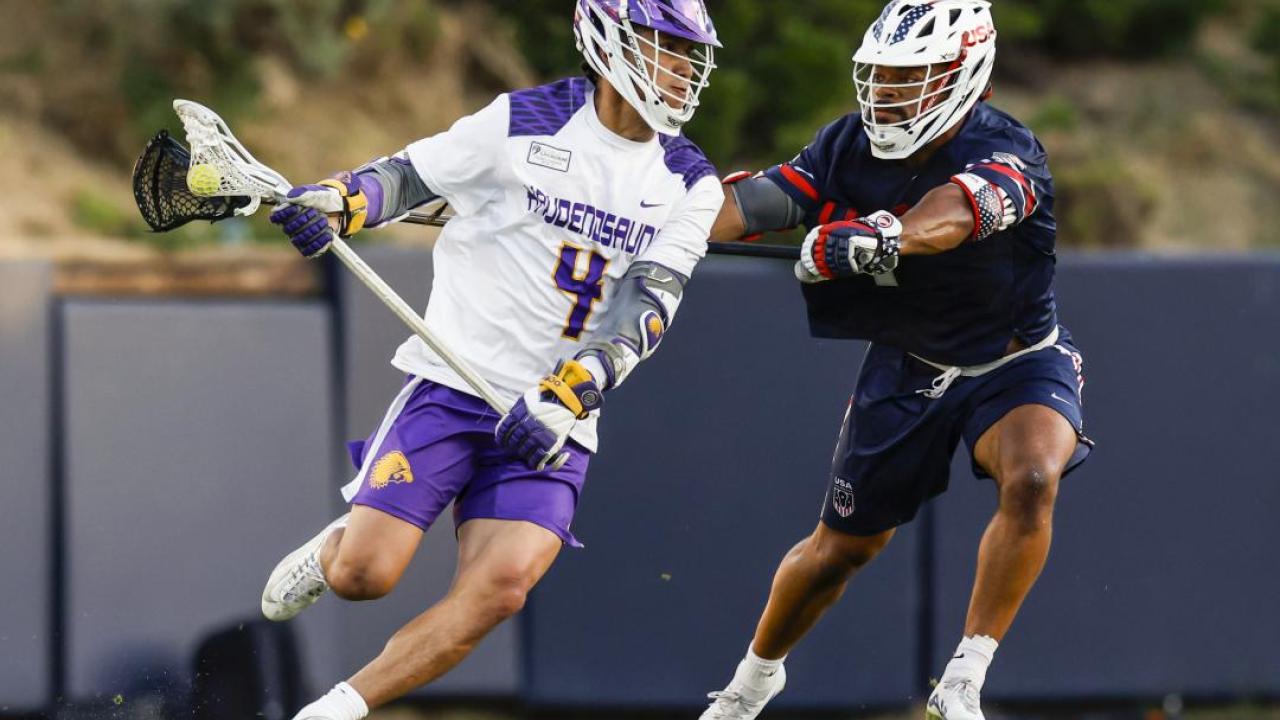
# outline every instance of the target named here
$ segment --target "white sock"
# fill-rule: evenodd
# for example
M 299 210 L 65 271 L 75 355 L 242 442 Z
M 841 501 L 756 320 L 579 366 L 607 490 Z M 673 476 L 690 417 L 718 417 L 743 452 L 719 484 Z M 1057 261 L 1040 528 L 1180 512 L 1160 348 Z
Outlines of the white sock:
M 345 682 L 341 682 L 326 694 L 300 711 L 293 720 L 362 720 L 368 715 L 369 710 L 364 700 L 355 689 Z
M 963 638 L 945 669 L 941 682 L 968 680 L 980 691 L 984 683 L 987 671 L 998 645 L 997 641 L 986 635 L 976 635 Z
M 764 690 L 767 682 L 782 666 L 787 656 L 774 660 L 768 660 L 761 658 L 754 653 L 750 645 L 747 654 L 739 664 L 734 677 L 734 682 L 740 686 L 754 690 Z

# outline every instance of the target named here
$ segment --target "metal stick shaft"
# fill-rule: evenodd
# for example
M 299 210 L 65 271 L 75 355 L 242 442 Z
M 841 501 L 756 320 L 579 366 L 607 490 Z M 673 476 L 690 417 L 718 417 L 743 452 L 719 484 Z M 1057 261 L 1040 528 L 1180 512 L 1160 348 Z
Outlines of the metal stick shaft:
M 741 242 L 711 242 L 708 246 L 709 253 L 713 254 L 782 259 L 796 261 L 800 259 L 800 248 L 795 246 L 760 244 Z
M 335 236 L 330 245 L 330 249 L 348 269 L 370 289 L 385 305 L 474 389 L 488 405 L 501 415 L 506 415 L 511 407 L 501 399 L 491 385 L 435 337 L 421 317 L 373 270 L 355 253 L 345 241 Z M 560 452 L 545 465 L 552 472 L 560 469 L 571 459 L 568 450 Z
M 499 414 L 506 414 L 510 408 L 497 394 L 490 384 L 442 343 L 436 339 L 420 315 L 416 312 L 371 268 L 341 239 L 335 237 L 330 246 L 340 261 L 385 304 L 403 322 L 456 372 Z

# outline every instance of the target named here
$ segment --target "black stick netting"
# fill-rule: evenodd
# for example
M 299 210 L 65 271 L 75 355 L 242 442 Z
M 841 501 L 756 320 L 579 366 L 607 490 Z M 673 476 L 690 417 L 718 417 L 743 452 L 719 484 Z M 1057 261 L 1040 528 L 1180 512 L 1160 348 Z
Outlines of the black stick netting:
M 187 173 L 190 163 L 190 155 L 187 149 L 164 129 L 149 141 L 134 167 L 132 178 L 135 198 L 143 219 L 156 232 L 170 231 L 194 220 L 207 220 L 215 222 L 231 216 L 236 209 L 247 205 L 250 198 L 228 197 L 203 197 L 192 194 L 187 186 Z

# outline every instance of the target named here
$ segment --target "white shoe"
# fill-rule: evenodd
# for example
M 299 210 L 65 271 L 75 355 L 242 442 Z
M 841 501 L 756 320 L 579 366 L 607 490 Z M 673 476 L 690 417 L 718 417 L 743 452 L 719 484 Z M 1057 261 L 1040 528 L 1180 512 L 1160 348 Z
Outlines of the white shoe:
M 776 672 L 766 680 L 766 687 L 757 689 L 746 687 L 734 680 L 724 690 L 710 693 L 707 697 L 713 701 L 698 720 L 752 720 L 759 715 L 767 703 L 783 690 L 786 682 L 785 668 L 780 666 Z
M 348 512 L 331 523 L 315 537 L 280 561 L 272 572 L 262 594 L 261 607 L 264 617 L 273 621 L 289 620 L 317 601 L 328 587 L 319 562 L 318 554 L 326 539 L 337 529 L 346 527 L 349 516 Z
M 926 720 L 985 720 L 980 705 L 980 690 L 967 680 L 940 682 L 934 689 L 927 703 Z

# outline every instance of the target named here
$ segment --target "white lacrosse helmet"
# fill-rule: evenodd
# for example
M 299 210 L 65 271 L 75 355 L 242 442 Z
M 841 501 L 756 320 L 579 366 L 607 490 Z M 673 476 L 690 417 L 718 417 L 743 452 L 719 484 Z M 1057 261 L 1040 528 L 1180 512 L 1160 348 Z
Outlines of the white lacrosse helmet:
M 701 92 L 708 86 L 710 73 L 714 68 L 714 48 L 720 47 L 714 26 L 702 0 L 578 0 L 575 14 L 574 27 L 578 47 L 590 67 L 613 86 L 640 114 L 654 131 L 666 135 L 678 135 L 682 127 L 690 121 L 698 107 Z M 693 68 L 686 95 L 682 98 L 661 88 L 658 82 L 660 74 L 675 75 L 658 64 L 661 48 L 650 33 L 639 31 L 642 27 L 693 41 L 701 47 L 690 56 L 682 56 Z
M 892 0 L 868 31 L 854 58 L 853 75 L 866 133 L 870 139 L 873 156 L 885 159 L 905 159 L 964 119 L 988 89 L 995 58 L 995 29 L 988 0 Z M 876 67 L 926 67 L 924 81 L 903 84 L 876 82 Z M 908 119 L 894 122 L 879 122 L 876 111 L 892 110 L 912 116 Z

